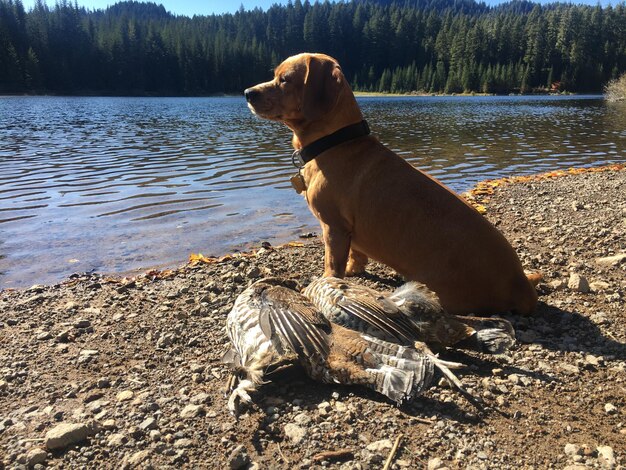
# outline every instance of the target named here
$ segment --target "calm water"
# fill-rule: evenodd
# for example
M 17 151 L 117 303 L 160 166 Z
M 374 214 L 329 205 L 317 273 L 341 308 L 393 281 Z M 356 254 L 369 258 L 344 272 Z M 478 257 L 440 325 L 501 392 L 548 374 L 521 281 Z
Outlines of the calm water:
M 290 134 L 285 127 L 252 116 L 242 98 L 128 98 L 2 97 L 0 105 L 0 288 L 58 282 L 71 273 L 84 271 L 117 272 L 180 264 L 192 251 L 214 256 L 250 247 L 266 240 L 274 244 L 294 239 L 301 233 L 319 230 L 303 199 L 292 190 L 287 179 L 295 172 L 291 164 Z M 534 173 L 561 167 L 598 165 L 626 160 L 626 109 L 607 105 L 597 97 L 368 98 L 359 99 L 366 117 L 381 140 L 416 166 L 430 172 L 458 191 L 466 190 L 480 180 L 508 175 Z

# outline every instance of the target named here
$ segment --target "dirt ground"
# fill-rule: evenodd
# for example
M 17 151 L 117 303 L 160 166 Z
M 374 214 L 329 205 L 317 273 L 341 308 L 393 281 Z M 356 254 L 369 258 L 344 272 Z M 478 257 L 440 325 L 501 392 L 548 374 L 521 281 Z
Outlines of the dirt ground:
M 444 384 L 435 384 L 423 397 L 400 409 L 368 389 L 315 384 L 294 366 L 274 375 L 254 396 L 254 405 L 236 420 L 227 410 L 224 392 L 228 370 L 219 361 L 227 346 L 225 319 L 237 294 L 255 280 L 269 275 L 296 278 L 303 286 L 322 273 L 323 248 L 315 238 L 301 246 L 261 247 L 254 253 L 215 260 L 196 258 L 195 263 L 170 271 L 154 271 L 133 279 L 96 275 L 76 275 L 58 285 L 0 292 L 0 468 L 328 468 L 351 469 L 382 468 L 390 456 L 390 468 L 537 468 L 625 468 L 626 459 L 626 170 L 616 167 L 608 171 L 542 175 L 480 185 L 470 196 L 515 247 L 526 269 L 543 273 L 538 311 L 530 318 L 511 317 L 519 344 L 506 355 L 490 356 L 459 350 L 445 352 L 442 357 L 468 365 L 458 374 L 468 390 L 491 406 L 480 413 Z M 403 280 L 382 265 L 370 264 L 362 282 L 387 291 L 401 284 Z

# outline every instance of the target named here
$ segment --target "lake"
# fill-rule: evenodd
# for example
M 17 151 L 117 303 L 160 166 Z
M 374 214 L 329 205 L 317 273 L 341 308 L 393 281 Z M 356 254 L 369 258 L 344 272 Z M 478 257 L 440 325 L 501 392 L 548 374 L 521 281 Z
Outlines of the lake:
M 290 133 L 284 126 L 254 117 L 240 97 L 206 98 L 0 97 L 0 289 L 58 282 L 74 272 L 94 271 L 123 273 L 182 264 L 193 251 L 214 256 L 258 246 L 264 240 L 276 244 L 297 239 L 302 232 L 320 231 L 303 198 L 292 190 L 288 180 L 295 170 L 291 163 Z M 626 108 L 607 104 L 598 96 L 571 96 L 563 97 L 363 97 L 358 100 L 374 134 L 396 152 L 461 193 L 483 179 L 548 171 L 557 168 L 600 165 L 626 161 Z

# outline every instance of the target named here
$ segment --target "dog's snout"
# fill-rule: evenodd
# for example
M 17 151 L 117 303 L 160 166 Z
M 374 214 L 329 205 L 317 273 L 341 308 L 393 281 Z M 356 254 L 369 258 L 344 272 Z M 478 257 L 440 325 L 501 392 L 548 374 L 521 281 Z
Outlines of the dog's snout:
M 251 102 L 259 95 L 259 91 L 254 89 L 255 88 L 249 88 L 244 91 L 244 95 L 246 99 L 246 101 L 250 103 Z

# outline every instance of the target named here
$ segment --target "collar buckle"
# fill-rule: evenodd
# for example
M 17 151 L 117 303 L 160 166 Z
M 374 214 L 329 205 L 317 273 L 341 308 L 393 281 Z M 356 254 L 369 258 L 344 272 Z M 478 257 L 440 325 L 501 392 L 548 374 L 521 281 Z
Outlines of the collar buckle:
M 303 158 L 300 150 L 295 150 L 292 155 L 292 163 L 296 168 L 300 169 L 304 168 L 304 167 L 306 163 Z

